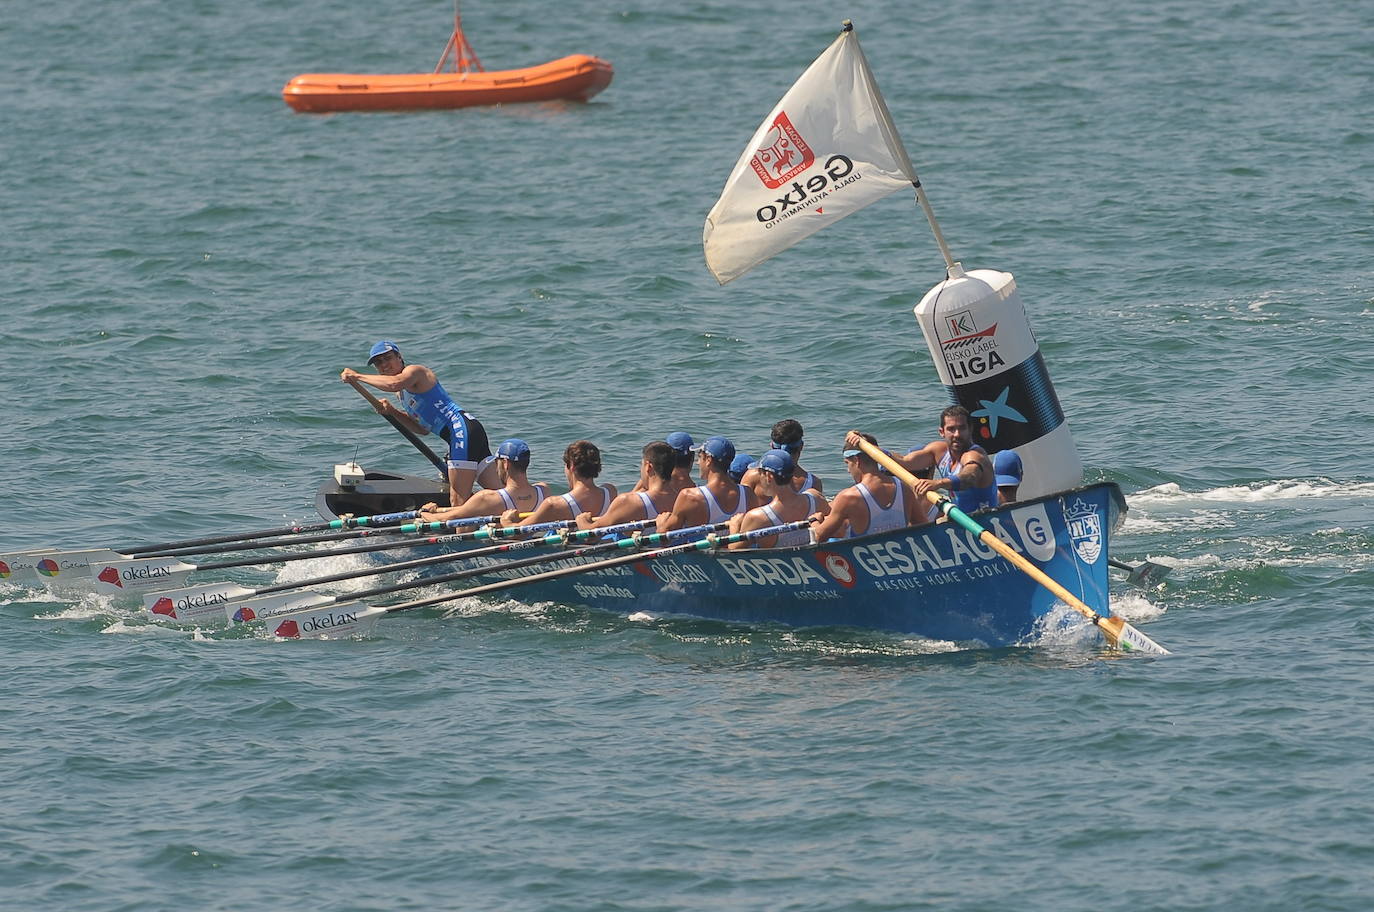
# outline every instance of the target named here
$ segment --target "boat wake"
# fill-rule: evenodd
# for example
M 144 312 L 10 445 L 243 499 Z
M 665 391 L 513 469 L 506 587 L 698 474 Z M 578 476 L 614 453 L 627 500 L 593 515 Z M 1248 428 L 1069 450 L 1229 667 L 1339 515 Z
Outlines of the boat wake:
M 1177 483 L 1166 483 L 1127 496 L 1127 501 L 1132 511 L 1151 506 L 1164 505 L 1172 507 L 1187 505 L 1194 502 L 1224 504 L 1257 503 L 1319 497 L 1344 498 L 1374 498 L 1374 482 L 1343 482 L 1326 477 L 1312 478 L 1308 477 L 1230 485 L 1197 492 L 1184 491 Z

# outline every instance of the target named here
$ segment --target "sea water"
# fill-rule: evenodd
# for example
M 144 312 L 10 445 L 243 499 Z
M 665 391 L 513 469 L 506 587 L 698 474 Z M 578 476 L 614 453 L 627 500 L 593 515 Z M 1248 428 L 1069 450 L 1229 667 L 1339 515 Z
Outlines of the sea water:
M 1370 614 L 1374 580 L 1374 345 L 1374 9 L 1367 4 L 883 3 L 466 3 L 467 33 L 488 68 L 520 67 L 581 51 L 611 60 L 616 80 L 593 102 L 374 115 L 297 116 L 278 92 L 298 72 L 426 71 L 437 61 L 449 23 L 442 3 L 240 2 L 15 5 L 0 20 L 0 236 L 2 548 L 131 544 L 312 520 L 314 489 L 338 462 L 426 474 L 429 466 L 337 377 L 378 338 L 394 338 L 500 438 L 529 440 L 535 476 L 557 481 L 562 446 L 583 436 L 603 447 L 608 481 L 630 483 L 641 444 L 673 430 L 726 434 L 754 453 L 780 417 L 806 424 L 805 465 L 838 491 L 842 432 L 858 426 L 897 448 L 931 440 L 944 399 L 910 310 L 944 268 L 919 209 L 898 193 L 719 288 L 701 262 L 701 224 L 748 137 L 791 83 L 851 17 L 957 259 L 1014 273 L 1091 479 L 1118 481 L 1132 505 L 1113 556 L 1174 567 L 1162 589 L 1115 588 L 1112 607 L 1174 653 L 1164 660 L 1114 655 L 1079 630 L 999 651 L 866 631 L 760 628 L 489 599 L 384 620 L 371 639 L 280 643 L 242 632 L 158 626 L 128 605 L 0 583 L 1 903 L 10 909 L 971 910 L 1364 910 L 1374 905 L 1374 756 Z M 293 564 L 281 574 L 238 572 L 251 585 L 307 575 Z

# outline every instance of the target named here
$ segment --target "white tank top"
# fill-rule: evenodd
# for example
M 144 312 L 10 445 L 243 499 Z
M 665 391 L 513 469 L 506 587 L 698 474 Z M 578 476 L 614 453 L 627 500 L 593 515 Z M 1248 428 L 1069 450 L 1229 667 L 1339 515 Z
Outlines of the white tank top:
M 514 500 L 504 487 L 497 490 L 502 499 L 507 510 L 516 509 L 516 504 Z M 545 497 L 545 489 L 542 485 L 535 485 L 536 499 L 534 505 L 530 508 L 532 510 L 538 507 Z
M 778 533 L 776 541 L 771 547 L 786 547 L 811 544 L 812 529 L 804 527 L 797 529 Z M 780 525 L 784 522 L 769 505 L 764 505 L 762 509 L 772 525 Z M 808 516 L 815 512 L 816 508 L 815 497 L 808 493 L 804 495 L 809 500 Z
M 863 483 L 859 483 L 854 486 L 864 498 L 869 514 L 869 522 L 865 534 L 889 531 L 905 527 L 907 523 L 904 508 L 904 492 L 902 483 L 896 484 L 896 492 L 890 507 L 882 508 Z
M 649 495 L 643 491 L 638 492 L 638 494 L 644 506 L 646 519 L 655 519 L 660 513 L 653 503 Z
M 729 517 L 747 511 L 747 500 L 744 484 L 737 485 L 738 493 L 737 505 L 734 511 L 728 512 L 721 507 L 706 485 L 698 485 L 696 489 L 701 492 L 708 509 L 707 524 L 715 524 L 726 521 Z
M 568 492 L 561 496 L 574 516 L 580 514 L 583 510 L 572 493 Z M 601 491 L 603 495 L 603 503 L 601 509 L 593 514 L 598 516 L 606 512 L 609 508 L 612 499 L 609 490 L 606 486 L 597 486 L 597 489 Z

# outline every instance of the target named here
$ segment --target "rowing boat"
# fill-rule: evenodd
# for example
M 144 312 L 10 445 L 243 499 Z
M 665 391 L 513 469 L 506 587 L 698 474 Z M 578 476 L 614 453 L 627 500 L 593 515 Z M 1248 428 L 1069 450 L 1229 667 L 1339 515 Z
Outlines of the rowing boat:
M 1003 646 L 1025 641 L 1041 632 L 1059 600 L 967 531 L 953 524 L 935 524 L 799 547 L 733 551 L 698 551 L 512 587 L 507 595 L 525 601 L 553 601 L 626 614 L 642 611 L 657 615 L 680 615 L 752 624 L 776 623 L 802 627 L 856 627 L 920 635 L 935 639 Z M 973 515 L 988 529 L 1059 582 L 1097 613 L 1109 616 L 1108 549 L 1110 535 L 1128 509 L 1118 485 L 1106 481 Z M 439 482 L 412 476 L 370 473 L 375 478 L 344 489 L 332 478 L 317 489 L 316 507 L 326 520 L 354 512 L 373 512 L 378 504 L 417 504 L 428 498 Z M 502 559 L 485 559 L 492 581 L 537 575 L 541 569 L 502 570 Z M 408 500 L 403 492 L 407 484 L 414 487 Z
M 862 627 L 1000 647 L 1035 637 L 1062 603 L 1097 625 L 1112 645 L 1154 653 L 1167 652 L 1109 611 L 1109 538 L 1127 509 L 1115 483 L 1082 484 L 1081 462 L 1011 274 L 989 269 L 966 270 L 953 259 L 848 20 L 838 38 L 808 69 L 755 131 L 706 220 L 703 237 L 707 266 L 722 285 L 834 221 L 902 188 L 913 188 L 945 260 L 946 276 L 913 309 L 951 402 L 967 407 L 976 442 L 989 451 L 1015 450 L 1029 465 L 1017 502 L 972 517 L 931 493 L 948 521 L 798 547 L 731 551 L 673 548 L 661 553 L 597 562 L 567 556 L 559 569 L 542 571 L 491 560 L 486 569 L 493 582 L 472 589 L 527 600 L 549 600 L 629 613 L 679 614 L 746 623 Z M 408 508 L 432 497 L 436 484 L 419 479 L 411 503 L 404 502 L 404 479 L 380 473 L 350 473 L 344 485 L 337 474 L 320 488 L 316 506 L 324 517 Z M 390 610 L 373 607 L 287 622 L 295 637 L 304 622 L 329 631 L 349 630 Z M 863 450 L 910 485 L 917 479 L 875 447 L 863 442 Z M 396 607 L 400 611 L 436 602 L 428 599 Z

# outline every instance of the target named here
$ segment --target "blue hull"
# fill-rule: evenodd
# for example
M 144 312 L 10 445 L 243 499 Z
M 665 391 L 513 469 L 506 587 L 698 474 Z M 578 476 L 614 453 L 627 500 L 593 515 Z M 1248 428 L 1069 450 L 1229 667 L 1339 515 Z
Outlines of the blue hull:
M 1023 641 L 1057 602 L 1054 596 L 974 536 L 953 524 L 942 523 L 811 546 L 741 552 L 692 552 L 513 587 L 501 595 L 525 601 L 554 601 L 625 613 L 675 614 L 745 623 L 774 623 L 795 626 L 848 626 L 915 634 L 930 638 L 1002 646 Z M 973 516 L 1099 614 L 1109 616 L 1108 538 L 1126 511 L 1125 499 L 1115 483 L 1099 483 Z M 533 577 L 572 562 L 549 563 L 510 571 L 497 570 L 501 560 L 478 559 L 473 564 L 488 560 L 494 571 L 474 582 Z

